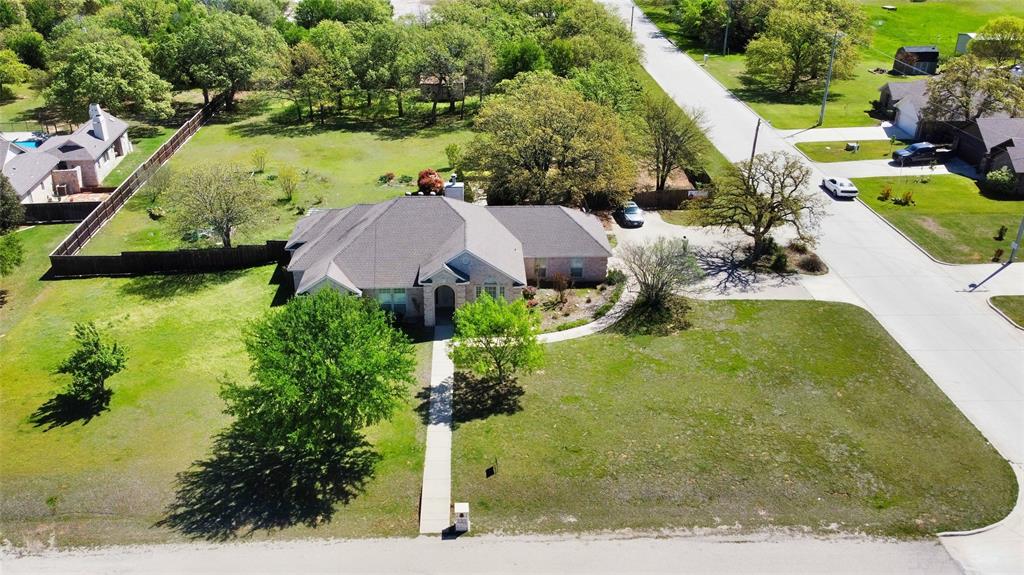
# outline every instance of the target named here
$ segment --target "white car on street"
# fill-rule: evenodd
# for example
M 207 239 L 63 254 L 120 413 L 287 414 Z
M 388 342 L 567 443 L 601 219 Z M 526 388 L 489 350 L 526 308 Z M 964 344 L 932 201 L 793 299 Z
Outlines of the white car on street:
M 823 180 L 822 184 L 825 189 L 837 197 L 856 197 L 858 194 L 858 190 L 854 184 L 849 179 L 841 178 L 827 178 Z

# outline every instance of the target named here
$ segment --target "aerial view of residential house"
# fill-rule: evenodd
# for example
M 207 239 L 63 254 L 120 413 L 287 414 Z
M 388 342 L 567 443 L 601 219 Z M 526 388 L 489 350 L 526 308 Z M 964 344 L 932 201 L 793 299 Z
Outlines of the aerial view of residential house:
M 976 167 L 980 173 L 987 173 L 991 168 L 991 161 L 993 157 L 993 149 L 1010 140 L 1024 138 L 1024 118 L 984 117 L 977 120 L 964 128 L 958 135 L 955 142 L 955 146 L 958 156 L 969 164 Z
M 988 169 L 986 173 L 1004 168 L 1005 167 L 1016 176 L 1016 183 L 1015 190 L 1016 194 L 1024 195 L 1024 137 L 1017 137 L 1006 141 L 994 147 L 991 152 L 991 156 L 987 167 Z
M 912 138 L 918 138 L 921 132 L 921 111 L 927 103 L 927 97 L 928 79 L 923 79 L 910 82 L 888 82 L 880 88 L 879 106 L 885 111 L 892 115 L 893 124 Z
M 309 293 L 327 287 L 375 299 L 386 309 L 409 321 L 421 318 L 428 327 L 466 302 L 475 300 L 482 293 L 515 301 L 529 281 L 541 281 L 561 273 L 578 283 L 597 283 L 607 276 L 607 260 L 613 254 L 601 222 L 594 216 L 559 206 L 520 206 L 492 207 L 476 205 L 440 196 L 407 196 L 376 204 L 360 204 L 345 208 L 314 211 L 298 222 L 285 248 L 293 254 L 287 269 L 293 276 L 296 294 Z
M 50 137 L 25 137 L 11 141 L 0 136 L 0 169 L 9 179 L 23 203 L 47 202 L 55 197 L 79 193 L 83 187 L 96 187 L 133 148 L 127 133 L 128 124 L 104 111 L 94 103 L 89 109 L 90 120 L 70 134 Z

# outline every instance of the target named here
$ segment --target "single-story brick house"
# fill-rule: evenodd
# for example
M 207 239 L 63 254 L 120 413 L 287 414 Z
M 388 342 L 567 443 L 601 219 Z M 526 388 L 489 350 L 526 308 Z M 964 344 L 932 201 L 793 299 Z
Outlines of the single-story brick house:
M 82 187 L 96 187 L 133 148 L 127 134 L 128 124 L 104 111 L 98 105 L 94 104 L 89 107 L 90 120 L 68 135 L 54 136 L 43 141 L 35 140 L 11 141 L 0 137 L 0 170 L 11 182 L 22 203 L 45 202 L 56 196 L 78 193 Z
M 292 254 L 287 270 L 292 275 L 296 294 L 310 293 L 326 287 L 377 300 L 384 308 L 409 321 L 421 319 L 426 326 L 434 326 L 438 318 L 450 317 L 454 309 L 484 293 L 512 301 L 521 296 L 522 289 L 527 283 L 563 273 L 577 282 L 602 282 L 607 274 L 607 259 L 613 254 L 603 227 L 597 217 L 559 206 L 480 206 L 441 196 L 406 196 L 379 203 L 316 211 L 299 220 L 285 247 Z

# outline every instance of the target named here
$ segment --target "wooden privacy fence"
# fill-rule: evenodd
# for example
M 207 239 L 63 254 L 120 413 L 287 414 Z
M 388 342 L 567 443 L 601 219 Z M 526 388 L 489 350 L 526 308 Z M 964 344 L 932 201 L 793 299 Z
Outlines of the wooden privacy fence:
M 689 190 L 672 189 L 668 190 L 638 192 L 634 194 L 633 199 L 640 207 L 647 209 L 678 209 L 683 202 L 689 197 Z
M 146 181 L 153 172 L 153 168 L 161 166 L 166 161 L 219 110 L 225 100 L 226 94 L 219 94 L 187 121 L 162 145 L 144 162 L 93 211 L 83 219 L 79 225 L 60 243 L 50 255 L 51 265 L 57 266 L 55 258 L 73 257 L 120 209 L 127 201 Z
M 103 202 L 97 201 L 84 201 L 82 202 L 60 202 L 23 204 L 25 211 L 25 223 L 32 224 L 55 223 L 74 223 L 82 221 Z
M 185 273 L 205 273 L 241 269 L 275 263 L 286 263 L 285 241 L 273 240 L 261 245 L 242 245 L 230 248 L 190 249 L 167 251 L 141 251 L 123 252 L 119 255 L 50 255 L 51 267 L 46 277 L 51 279 Z

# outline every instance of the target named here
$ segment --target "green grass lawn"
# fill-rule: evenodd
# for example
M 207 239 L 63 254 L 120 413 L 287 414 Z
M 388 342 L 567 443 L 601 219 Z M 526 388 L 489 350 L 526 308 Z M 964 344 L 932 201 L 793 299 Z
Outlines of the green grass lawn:
M 236 163 L 250 170 L 252 151 L 264 148 L 269 155 L 265 173 L 259 176 L 266 191 L 267 210 L 259 224 L 248 230 L 240 230 L 236 242 L 241 243 L 261 243 L 266 240 L 287 238 L 299 217 L 297 207 L 342 207 L 357 203 L 374 203 L 414 190 L 414 185 L 380 185 L 377 178 L 389 172 L 415 177 L 421 169 L 448 169 L 444 148 L 451 143 L 465 144 L 472 137 L 466 122 L 449 122 L 443 117 L 436 127 L 424 128 L 420 119 L 411 118 L 393 125 L 371 125 L 340 120 L 334 126 L 280 125 L 273 120 L 281 113 L 280 105 L 271 105 L 250 114 L 226 115 L 202 128 L 166 165 L 179 172 L 196 165 L 215 163 Z M 149 204 L 135 196 L 86 247 L 83 254 L 108 254 L 125 250 L 174 249 L 183 245 L 171 230 L 168 220 L 152 221 L 145 210 Z M 291 203 L 284 202 L 279 188 L 272 179 L 286 165 L 299 171 L 302 180 L 298 193 Z M 173 196 L 161 199 L 160 205 L 169 212 L 173 210 Z
M 917 537 L 945 530 L 981 527 L 1003 518 L 1014 505 L 1017 487 L 1010 467 L 913 361 L 864 310 L 843 304 L 811 302 L 695 301 L 692 330 L 667 337 L 600 335 L 549 345 L 544 369 L 523 379 L 522 411 L 459 423 L 454 436 L 453 471 L 455 500 L 470 502 L 475 531 L 505 533 L 631 529 L 648 530 L 726 526 L 749 530 L 773 526 L 802 526 L 821 532 L 842 531 Z M 498 474 L 486 479 L 484 470 L 494 464 Z
M 896 49 L 902 45 L 937 44 L 943 56 L 953 55 L 958 32 L 974 31 L 992 17 L 1003 15 L 1024 16 L 1024 4 L 1017 0 L 934 0 L 919 3 L 887 0 L 860 0 L 874 33 L 871 46 L 863 48 L 853 78 L 833 81 L 824 127 L 877 125 L 877 121 L 867 114 L 878 95 L 878 88 L 890 81 L 905 81 L 900 78 L 870 72 L 875 68 L 890 69 Z M 744 69 L 744 58 L 741 53 L 723 57 L 714 51 L 709 61 L 708 71 L 776 128 L 785 129 L 808 128 L 817 122 L 822 94 L 820 90 L 798 97 L 787 97 L 753 86 L 745 86 L 740 78 Z M 638 4 L 644 12 L 671 40 L 700 62 L 707 49 L 697 45 L 682 36 L 678 24 L 670 17 L 670 4 L 657 0 L 639 0 Z M 893 12 L 882 10 L 881 5 L 894 4 L 898 9 Z
M 993 296 L 990 301 L 1001 311 L 1011 319 L 1019 326 L 1024 326 L 1024 295 L 1016 296 Z
M 153 527 L 173 495 L 175 474 L 208 454 L 212 435 L 227 424 L 217 392 L 219 376 L 246 377 L 247 363 L 239 332 L 246 321 L 269 308 L 277 286 L 269 284 L 273 267 L 197 277 L 181 276 L 39 282 L 47 254 L 65 234 L 69 226 L 39 227 L 23 232 L 28 258 L 15 276 L 0 280 L 0 289 L 8 290 L 8 301 L 0 313 L 0 537 L 18 545 L 45 542 L 53 534 L 58 545 L 123 544 L 177 540 L 175 533 Z M 295 528 L 284 531 L 280 537 L 415 535 L 423 453 L 423 426 L 415 410 L 414 390 L 410 390 L 410 403 L 390 422 L 370 429 L 369 438 L 383 458 L 365 493 L 337 512 L 333 521 L 317 529 Z M 129 349 L 127 369 L 109 380 L 114 393 L 110 409 L 85 425 L 75 424 L 44 432 L 30 423 L 27 418 L 66 383 L 51 372 L 72 347 L 73 323 L 92 319 Z M 426 384 L 430 344 L 417 344 L 421 380 Z
M 661 210 L 658 212 L 664 221 L 671 224 L 682 226 L 697 226 L 701 225 L 696 220 L 697 211 L 693 209 L 683 209 L 681 210 Z
M 897 141 L 894 145 L 888 140 L 864 140 L 859 142 L 860 148 L 857 152 L 845 150 L 846 142 L 837 141 L 829 142 L 807 142 L 797 143 L 795 147 L 799 149 L 813 161 L 818 162 L 835 162 L 882 159 L 891 158 L 892 151 L 897 150 L 907 145 L 905 141 Z
M 931 176 L 929 183 L 917 183 L 912 178 L 890 177 L 862 178 L 853 180 L 860 191 L 859 198 L 937 259 L 951 263 L 978 263 L 990 261 L 996 249 L 1003 249 L 1007 254 L 1024 209 L 1024 200 L 994 200 L 981 194 L 976 183 L 965 177 L 954 175 Z M 882 189 L 887 185 L 892 187 L 892 198 L 899 198 L 907 191 L 913 192 L 914 206 L 900 206 L 878 199 Z M 1009 228 L 1002 242 L 994 239 L 1001 224 Z
M 33 113 L 36 108 L 42 107 L 44 103 L 41 93 L 33 89 L 27 84 L 16 84 L 12 86 L 5 85 L 5 89 L 10 87 L 15 97 L 6 99 L 0 99 L 0 131 L 34 131 L 40 129 Z M 25 123 L 29 125 L 18 125 Z

